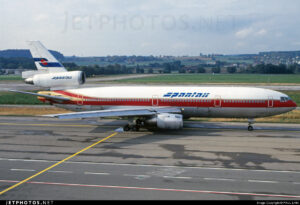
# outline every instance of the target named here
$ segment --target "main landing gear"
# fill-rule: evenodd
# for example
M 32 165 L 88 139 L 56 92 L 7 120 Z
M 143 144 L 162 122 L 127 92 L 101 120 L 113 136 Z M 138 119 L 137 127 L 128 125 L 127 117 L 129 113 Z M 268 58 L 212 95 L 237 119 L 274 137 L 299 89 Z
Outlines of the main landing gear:
M 140 119 L 135 120 L 135 123 L 131 124 L 128 124 L 123 127 L 123 129 L 125 132 L 130 131 L 138 131 L 140 130 L 140 126 L 141 128 L 144 124 L 144 122 Z
M 254 119 L 248 119 L 248 131 L 253 131 L 254 129 L 252 125 L 253 123 L 254 125 Z
M 140 127 L 141 126 L 136 125 L 132 125 L 128 124 L 124 126 L 123 129 L 125 132 L 130 131 L 139 131 Z

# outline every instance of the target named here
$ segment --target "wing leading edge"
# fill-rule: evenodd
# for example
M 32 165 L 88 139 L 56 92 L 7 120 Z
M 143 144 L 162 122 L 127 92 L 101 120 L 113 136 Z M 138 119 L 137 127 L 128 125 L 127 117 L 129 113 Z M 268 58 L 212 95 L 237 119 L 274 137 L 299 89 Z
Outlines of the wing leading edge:
M 51 117 L 55 117 L 61 119 L 69 119 L 84 118 L 105 117 L 129 117 L 138 116 L 136 117 L 145 116 L 151 116 L 162 113 L 181 113 L 181 109 L 176 107 L 156 107 L 158 108 L 148 107 L 150 108 L 145 108 L 127 109 L 123 109 L 103 110 L 91 111 L 60 114 L 49 115 L 45 115 L 43 116 Z

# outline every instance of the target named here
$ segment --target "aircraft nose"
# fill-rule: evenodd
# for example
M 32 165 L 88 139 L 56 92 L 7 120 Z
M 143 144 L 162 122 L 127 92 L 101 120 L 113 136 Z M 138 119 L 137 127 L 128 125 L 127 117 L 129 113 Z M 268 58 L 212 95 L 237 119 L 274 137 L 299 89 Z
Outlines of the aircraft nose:
M 297 108 L 297 104 L 292 100 L 291 99 L 288 103 L 288 107 L 289 111 L 295 110 Z
M 292 102 L 292 108 L 293 106 L 295 110 L 297 108 L 297 104 L 293 101 Z

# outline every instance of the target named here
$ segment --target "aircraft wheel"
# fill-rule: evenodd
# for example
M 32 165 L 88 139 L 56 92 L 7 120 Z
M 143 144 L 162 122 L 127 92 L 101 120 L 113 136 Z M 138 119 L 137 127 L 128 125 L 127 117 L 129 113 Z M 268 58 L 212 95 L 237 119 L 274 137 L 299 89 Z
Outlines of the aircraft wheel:
M 142 124 L 142 120 L 138 119 L 136 121 L 136 125 L 141 125 Z
M 130 126 L 129 125 L 125 125 L 123 128 L 123 130 L 127 132 L 128 131 L 130 130 Z
M 135 125 L 133 125 L 131 129 L 133 130 L 131 131 L 139 131 L 140 127 L 141 126 Z
M 255 129 L 251 126 L 248 126 L 248 131 L 253 131 Z

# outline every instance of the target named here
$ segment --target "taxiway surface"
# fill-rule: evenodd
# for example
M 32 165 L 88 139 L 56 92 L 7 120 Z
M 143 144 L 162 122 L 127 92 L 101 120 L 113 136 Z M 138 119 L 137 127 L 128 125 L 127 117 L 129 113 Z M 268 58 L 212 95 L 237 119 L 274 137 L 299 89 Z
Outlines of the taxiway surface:
M 108 199 L 169 199 L 173 200 L 190 199 L 210 200 L 219 199 L 300 199 L 300 125 L 268 124 L 255 124 L 256 131 L 250 132 L 246 130 L 247 124 L 239 123 L 215 123 L 187 122 L 187 128 L 179 131 L 150 132 L 148 131 L 119 133 L 111 138 L 95 146 L 19 186 L 0 195 L 0 199 L 75 199 L 95 200 Z M 63 120 L 33 117 L 0 117 L 0 191 L 37 173 L 99 140 L 108 136 L 127 121 L 109 120 Z

